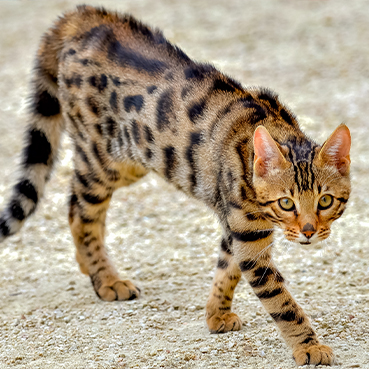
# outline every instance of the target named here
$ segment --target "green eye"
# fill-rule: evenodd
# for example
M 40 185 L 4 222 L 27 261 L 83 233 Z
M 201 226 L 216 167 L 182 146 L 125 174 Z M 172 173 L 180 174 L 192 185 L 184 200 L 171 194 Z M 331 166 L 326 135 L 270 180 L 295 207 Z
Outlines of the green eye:
M 291 211 L 295 209 L 295 205 L 293 201 L 289 198 L 286 197 L 284 198 L 279 199 L 279 204 L 282 209 L 287 211 Z
M 332 196 L 327 194 L 328 195 L 323 195 L 319 200 L 318 204 L 318 208 L 322 210 L 329 208 L 332 204 L 333 203 L 333 199 Z

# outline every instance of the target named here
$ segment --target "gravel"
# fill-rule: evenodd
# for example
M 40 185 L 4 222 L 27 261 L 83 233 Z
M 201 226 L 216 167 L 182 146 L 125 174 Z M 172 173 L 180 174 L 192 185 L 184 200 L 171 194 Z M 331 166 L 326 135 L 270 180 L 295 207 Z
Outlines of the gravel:
M 0 368 L 218 368 L 294 368 L 291 352 L 281 339 L 276 327 L 246 283 L 242 281 L 235 292 L 234 309 L 244 321 L 242 331 L 212 336 L 205 327 L 204 310 L 217 257 L 220 229 L 216 219 L 201 203 L 187 198 L 156 176 L 150 175 L 136 185 L 116 191 L 109 214 L 107 242 L 110 254 L 123 277 L 132 279 L 144 292 L 138 301 L 105 303 L 96 297 L 87 277 L 81 274 L 74 259 L 74 248 L 67 221 L 67 200 L 72 154 L 70 140 L 65 137 L 58 165 L 37 213 L 30 219 L 20 233 L 7 240 L 0 246 Z M 353 191 L 346 213 L 334 224 L 331 239 L 315 247 L 291 245 L 280 236 L 274 253 L 277 265 L 289 282 L 290 290 L 309 315 L 320 337 L 333 348 L 337 356 L 337 368 L 369 368 L 368 340 L 369 336 L 369 251 L 367 247 L 369 203 L 367 180 L 369 172 L 369 81 L 369 14 L 367 1 L 306 1 L 292 2 L 284 0 L 214 1 L 136 1 L 103 1 L 105 7 L 129 12 L 149 23 L 160 27 L 171 41 L 180 45 L 193 58 L 213 63 L 246 85 L 264 85 L 276 90 L 299 117 L 302 127 L 319 142 L 323 142 L 338 124 L 345 122 L 352 131 L 352 175 Z M 0 1 L 0 209 L 4 204 L 16 177 L 15 164 L 19 159 L 26 116 L 27 89 L 33 59 L 40 36 L 60 13 L 74 6 L 75 1 Z

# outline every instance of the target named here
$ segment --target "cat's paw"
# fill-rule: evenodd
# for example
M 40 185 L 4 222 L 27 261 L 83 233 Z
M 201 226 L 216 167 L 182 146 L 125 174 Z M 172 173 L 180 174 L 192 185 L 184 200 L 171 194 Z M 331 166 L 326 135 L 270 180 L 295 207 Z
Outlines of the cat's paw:
M 140 289 L 133 284 L 133 283 L 128 280 L 121 280 L 114 282 L 111 286 L 107 285 L 102 285 L 96 292 L 99 298 L 105 301 L 111 301 L 120 300 L 118 301 L 127 300 L 132 300 L 140 296 Z
M 207 324 L 209 329 L 211 333 L 224 333 L 230 331 L 236 331 L 241 330 L 242 326 L 242 322 L 240 318 L 234 313 L 227 313 L 220 316 L 214 315 L 208 319 L 207 320 Z
M 314 345 L 304 348 L 300 348 L 294 351 L 293 357 L 297 365 L 304 365 L 308 364 L 317 365 L 330 365 L 334 364 L 335 360 L 333 352 L 331 348 L 327 346 L 318 344 L 319 345 Z

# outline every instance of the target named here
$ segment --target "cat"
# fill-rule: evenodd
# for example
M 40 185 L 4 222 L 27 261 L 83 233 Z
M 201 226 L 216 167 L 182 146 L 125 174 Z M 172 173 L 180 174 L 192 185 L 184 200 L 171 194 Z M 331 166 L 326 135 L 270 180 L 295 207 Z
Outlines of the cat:
M 140 289 L 128 280 L 121 280 L 105 250 L 104 239 L 106 213 L 113 193 L 117 188 L 130 185 L 152 171 L 163 177 L 181 191 L 200 200 L 217 214 L 223 230 L 219 258 L 206 310 L 206 319 L 210 331 L 214 333 L 241 330 L 241 320 L 231 309 L 234 290 L 243 274 L 267 311 L 277 324 L 284 339 L 291 348 L 297 364 L 334 364 L 334 355 L 330 347 L 321 344 L 306 315 L 287 290 L 283 277 L 272 261 L 273 229 L 281 226 L 287 239 L 300 244 L 311 244 L 329 237 L 331 223 L 343 214 L 350 192 L 350 131 L 345 125 L 340 125 L 322 145 L 318 145 L 300 130 L 296 117 L 278 99 L 276 94 L 265 88 L 246 88 L 210 65 L 194 62 L 180 49 L 166 40 L 160 31 L 148 27 L 132 17 L 88 6 L 79 6 L 76 10 L 64 14 L 44 36 L 39 48 L 33 73 L 26 144 L 22 153 L 21 174 L 8 205 L 0 217 L 0 241 L 17 232 L 36 208 L 55 162 L 62 132 L 67 129 L 74 142 L 74 172 L 71 184 L 69 223 L 76 247 L 76 258 L 83 273 L 89 275 L 97 296 L 106 301 L 135 299 L 140 295 Z

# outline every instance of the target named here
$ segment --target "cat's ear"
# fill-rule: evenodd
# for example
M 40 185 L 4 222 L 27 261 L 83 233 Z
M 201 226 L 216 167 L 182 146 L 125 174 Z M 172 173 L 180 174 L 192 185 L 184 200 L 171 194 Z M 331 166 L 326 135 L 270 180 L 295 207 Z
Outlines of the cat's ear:
M 264 177 L 273 170 L 277 169 L 282 170 L 286 169 L 288 166 L 288 164 L 280 149 L 280 145 L 273 140 L 266 128 L 262 126 L 258 126 L 255 131 L 253 140 L 254 146 L 254 172 L 257 176 Z
M 343 175 L 348 174 L 350 165 L 350 154 L 351 139 L 350 132 L 347 126 L 342 123 L 331 135 L 328 139 L 323 145 L 319 152 L 318 161 L 319 159 L 319 164 L 323 166 L 327 165 L 331 166 L 335 166 L 339 172 Z

